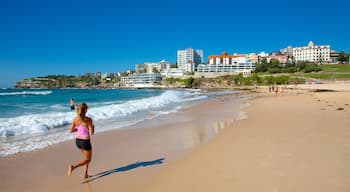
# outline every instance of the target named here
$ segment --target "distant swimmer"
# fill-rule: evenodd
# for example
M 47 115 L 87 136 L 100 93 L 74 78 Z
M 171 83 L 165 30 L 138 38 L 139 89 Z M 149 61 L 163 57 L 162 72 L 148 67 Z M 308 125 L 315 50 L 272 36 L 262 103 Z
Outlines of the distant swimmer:
M 72 133 L 76 132 L 76 144 L 77 148 L 81 151 L 84 157 L 84 159 L 80 162 L 74 165 L 74 164 L 69 165 L 67 174 L 68 176 L 72 174 L 73 170 L 74 170 L 79 167 L 84 166 L 84 179 L 88 178 L 89 177 L 88 173 L 88 169 L 92 156 L 92 147 L 91 143 L 90 138 L 94 133 L 94 127 L 93 120 L 89 117 L 85 116 L 88 109 L 87 103 L 83 103 L 77 106 L 77 115 L 73 121 L 71 125 L 70 132 Z
M 70 101 L 70 106 L 71 110 L 75 110 L 75 102 L 74 98 L 71 98 Z

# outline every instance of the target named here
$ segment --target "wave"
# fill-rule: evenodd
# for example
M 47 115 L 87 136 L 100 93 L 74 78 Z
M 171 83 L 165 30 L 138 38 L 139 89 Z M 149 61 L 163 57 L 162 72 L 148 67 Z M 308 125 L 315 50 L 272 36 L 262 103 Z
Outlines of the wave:
M 0 93 L 0 96 L 9 96 L 24 95 L 47 95 L 52 94 L 52 91 L 22 91 L 20 92 L 6 92 Z
M 158 96 L 134 100 L 130 100 L 123 103 L 106 104 L 100 103 L 100 105 L 97 103 L 91 104 L 87 115 L 91 117 L 96 121 L 102 121 L 127 117 L 139 112 L 148 112 L 166 107 L 170 105 L 178 106 L 178 103 L 205 99 L 206 97 L 197 92 L 181 91 L 176 91 L 172 90 L 170 91 L 166 91 Z M 44 114 L 32 114 L 9 118 L 0 118 L 0 137 L 6 137 L 44 133 L 52 129 L 68 126 L 75 116 L 75 112 L 59 112 L 48 112 Z

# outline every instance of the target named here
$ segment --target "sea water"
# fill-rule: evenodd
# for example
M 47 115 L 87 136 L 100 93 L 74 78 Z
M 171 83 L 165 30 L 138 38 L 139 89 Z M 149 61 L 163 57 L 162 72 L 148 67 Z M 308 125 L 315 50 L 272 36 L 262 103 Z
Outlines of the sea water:
M 172 90 L 150 89 L 56 89 L 29 89 L 25 90 L 21 89 L 2 89 L 0 92 L 0 156 L 6 156 L 17 153 L 31 151 L 42 148 L 68 140 L 73 139 L 74 135 L 69 133 L 69 126 L 76 115 L 76 111 L 70 109 L 69 100 L 74 97 L 76 104 L 84 102 L 89 106 L 87 116 L 91 117 L 94 121 L 96 132 L 100 132 L 129 127 L 145 120 L 175 112 L 184 107 L 210 98 L 213 94 L 203 92 L 196 90 Z

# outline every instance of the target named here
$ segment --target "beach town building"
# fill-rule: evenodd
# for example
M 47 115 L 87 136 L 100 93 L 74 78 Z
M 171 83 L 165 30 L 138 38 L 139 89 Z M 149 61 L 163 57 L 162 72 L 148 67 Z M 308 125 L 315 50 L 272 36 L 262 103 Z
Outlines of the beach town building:
M 215 73 L 219 75 L 230 74 L 237 74 L 242 73 L 246 76 L 250 75 L 251 71 L 255 70 L 255 65 L 252 61 L 248 56 L 249 55 L 242 54 L 238 54 L 230 55 L 226 52 L 223 52 L 222 55 L 210 55 L 208 58 L 208 64 L 199 64 L 197 68 L 197 72 L 198 74 L 209 73 Z
M 286 64 L 288 61 L 288 56 L 283 54 L 279 52 L 276 52 L 272 53 L 269 57 L 268 55 L 267 61 L 269 64 L 271 60 L 274 59 L 279 61 L 279 63 L 284 64 Z
M 282 54 L 287 56 L 291 58 L 293 55 L 293 47 L 291 46 L 287 46 L 289 47 L 280 50 L 280 51 Z
M 124 87 L 153 87 L 161 83 L 162 78 L 161 74 L 157 72 L 158 73 L 144 73 L 134 74 L 130 74 L 127 76 L 121 77 L 121 80 L 120 85 Z
M 142 73 L 146 73 L 146 70 L 144 64 L 135 64 L 135 71 L 137 74 Z
M 298 47 L 292 48 L 292 55 L 294 59 L 295 62 L 304 61 L 314 62 L 325 63 L 330 63 L 331 61 L 330 55 L 331 51 L 330 49 L 330 45 L 315 45 L 311 40 L 308 45 L 303 47 Z M 291 45 L 287 48 L 281 50 L 282 53 L 286 53 L 290 54 Z
M 202 63 L 203 59 L 203 50 L 200 49 L 196 50 L 192 48 L 187 48 L 189 49 L 182 50 L 178 50 L 177 53 L 177 67 L 185 72 L 194 72 L 199 64 Z
M 253 63 L 258 63 L 259 61 L 259 56 L 258 55 L 254 53 L 249 53 L 251 54 L 247 54 L 249 55 L 247 56 L 249 60 Z
M 339 58 L 340 54 L 337 52 L 333 50 L 332 50 L 330 54 L 330 57 L 331 63 L 336 64 L 340 63 L 339 62 Z
M 183 70 L 176 68 L 171 68 L 162 72 L 161 73 L 162 76 L 169 77 L 177 78 L 178 77 L 182 77 L 184 74 Z
M 269 55 L 269 54 L 265 52 L 261 52 L 257 54 L 258 56 L 258 62 L 256 63 L 260 64 L 265 58 L 266 60 L 266 62 Z
M 238 54 L 230 55 L 229 56 L 227 52 L 223 52 L 222 55 L 210 55 L 208 58 L 209 64 L 230 65 L 240 63 L 246 63 L 247 59 L 247 56 L 243 54 Z
M 268 53 L 264 52 L 260 52 L 258 55 L 258 57 L 262 58 L 266 58 L 270 55 Z
M 138 73 L 152 73 L 156 71 L 158 72 L 162 72 L 167 70 L 170 69 L 171 64 L 170 62 L 165 60 L 161 60 L 160 62 L 146 62 L 143 64 L 136 64 L 135 67 L 135 71 Z

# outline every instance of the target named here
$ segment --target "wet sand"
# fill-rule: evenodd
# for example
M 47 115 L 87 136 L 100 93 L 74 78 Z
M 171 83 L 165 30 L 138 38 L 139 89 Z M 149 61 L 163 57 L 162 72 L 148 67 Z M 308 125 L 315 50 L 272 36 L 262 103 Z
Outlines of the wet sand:
M 81 155 L 71 141 L 34 152 L 19 154 L 0 159 L 0 191 L 144 191 L 148 192 L 195 191 L 274 191 L 318 191 L 350 191 L 350 117 L 350 85 L 335 86 L 337 92 L 309 92 L 319 87 L 290 86 L 280 94 L 269 93 L 265 87 L 260 88 L 254 93 L 255 99 L 248 101 L 249 105 L 244 110 L 249 118 L 237 121 L 240 108 L 246 106 L 246 101 L 238 101 L 236 96 L 225 96 L 181 111 L 139 124 L 132 129 L 107 132 L 95 135 L 93 139 L 93 160 L 91 164 L 90 174 L 97 174 L 90 182 L 82 184 L 82 169 L 75 171 L 71 177 L 66 176 L 68 164 L 81 160 Z M 333 89 L 326 86 L 322 89 Z
M 231 124 L 239 114 L 241 104 L 237 96 L 224 96 L 219 98 L 184 109 L 176 113 L 165 115 L 155 119 L 145 121 L 127 129 L 98 133 L 92 137 L 93 149 L 93 156 L 89 174 L 96 175 L 88 180 L 82 180 L 83 172 L 82 168 L 75 169 L 71 176 L 66 176 L 68 165 L 82 160 L 82 155 L 75 146 L 74 141 L 70 141 L 33 152 L 23 153 L 0 158 L 0 189 L 7 192 L 16 191 L 75 191 L 140 191 L 147 184 L 163 169 L 177 160 L 189 155 L 194 147 L 207 143 L 216 135 L 221 134 L 224 128 Z
M 141 191 L 153 192 L 162 191 L 199 191 L 204 192 L 221 191 L 252 191 L 267 192 L 288 191 L 292 192 L 299 191 L 311 192 L 350 191 L 350 105 L 350 92 L 346 91 L 336 92 L 309 92 L 310 88 L 297 90 L 297 94 L 291 94 L 294 91 L 288 90 L 290 94 L 276 96 L 267 92 L 258 94 L 260 97 L 252 101 L 250 107 L 246 109 L 249 118 L 236 123 L 230 128 L 226 129 L 225 134 L 219 135 L 206 145 L 198 147 L 187 157 L 174 163 L 165 169 L 151 183 Z M 345 85 L 345 90 L 349 89 L 350 85 Z

